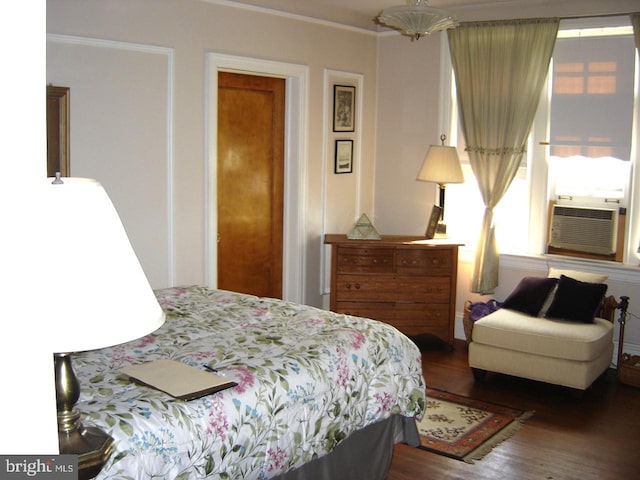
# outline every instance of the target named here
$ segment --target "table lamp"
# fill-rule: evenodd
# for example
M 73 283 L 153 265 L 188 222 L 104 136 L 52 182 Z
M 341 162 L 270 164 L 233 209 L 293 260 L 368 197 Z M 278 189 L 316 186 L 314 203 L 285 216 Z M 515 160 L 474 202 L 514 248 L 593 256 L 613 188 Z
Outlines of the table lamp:
M 60 454 L 78 454 L 79 478 L 91 478 L 99 473 L 112 452 L 114 439 L 96 427 L 85 428 L 74 406 L 80 396 L 80 387 L 71 365 L 71 353 L 102 348 L 130 341 L 150 333 L 163 324 L 165 318 L 131 245 L 118 215 L 106 192 L 97 181 L 77 178 L 60 178 L 58 174 L 55 180 L 48 179 L 41 190 L 40 209 L 43 236 L 38 254 L 48 259 L 37 273 L 44 288 L 44 300 L 49 306 L 45 329 L 54 359 Z
M 444 221 L 445 195 L 445 185 L 449 183 L 464 183 L 464 178 L 457 152 L 455 147 L 445 146 L 446 135 L 442 134 L 440 138 L 442 143 L 441 145 L 431 145 L 425 157 L 420 170 L 417 176 L 417 180 L 421 181 L 437 183 L 439 186 L 439 206 L 441 207 L 440 218 L 435 232 L 441 236 L 446 236 L 446 225 Z

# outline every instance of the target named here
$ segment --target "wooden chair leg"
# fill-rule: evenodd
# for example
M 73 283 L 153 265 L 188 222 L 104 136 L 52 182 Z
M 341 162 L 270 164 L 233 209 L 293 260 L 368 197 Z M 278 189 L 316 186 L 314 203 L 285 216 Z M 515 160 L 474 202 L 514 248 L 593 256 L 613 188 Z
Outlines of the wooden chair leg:
M 472 366 L 472 372 L 475 380 L 479 382 L 483 382 L 486 376 L 487 371 L 482 369 L 474 368 Z

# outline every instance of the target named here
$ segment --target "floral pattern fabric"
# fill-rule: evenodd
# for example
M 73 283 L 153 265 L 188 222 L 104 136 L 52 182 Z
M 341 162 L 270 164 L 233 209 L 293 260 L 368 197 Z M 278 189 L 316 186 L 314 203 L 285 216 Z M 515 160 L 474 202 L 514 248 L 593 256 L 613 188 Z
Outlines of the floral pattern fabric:
M 81 387 L 81 397 L 76 405 L 86 426 L 96 425 L 110 433 L 115 441 L 114 452 L 97 479 L 194 478 L 266 479 L 283 473 L 326 454 L 353 432 L 397 413 L 410 417 L 421 417 L 425 403 L 425 390 L 419 349 L 390 325 L 283 301 L 194 286 L 159 290 L 156 295 L 167 316 L 165 324 L 151 335 L 122 345 L 74 355 L 73 362 Z M 200 368 L 206 364 L 236 382 L 237 386 L 191 401 L 178 400 L 158 390 L 135 383 L 118 370 L 129 364 L 147 362 L 162 358 L 179 361 Z

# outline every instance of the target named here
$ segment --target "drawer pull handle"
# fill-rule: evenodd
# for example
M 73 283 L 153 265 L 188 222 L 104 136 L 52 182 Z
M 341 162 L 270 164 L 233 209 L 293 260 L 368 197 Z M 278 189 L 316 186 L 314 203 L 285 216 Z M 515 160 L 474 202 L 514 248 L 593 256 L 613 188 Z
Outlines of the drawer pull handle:
M 403 265 L 401 266 L 416 267 L 416 266 L 419 267 L 420 266 L 420 262 L 417 260 L 408 261 L 406 260 L 402 260 L 401 264 Z

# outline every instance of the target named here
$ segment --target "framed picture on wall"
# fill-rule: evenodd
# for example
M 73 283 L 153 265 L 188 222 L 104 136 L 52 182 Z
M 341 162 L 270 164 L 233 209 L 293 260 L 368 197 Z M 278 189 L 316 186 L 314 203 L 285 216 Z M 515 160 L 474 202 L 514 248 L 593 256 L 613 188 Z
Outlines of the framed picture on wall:
M 353 169 L 353 140 L 335 140 L 335 160 L 334 173 L 339 174 L 348 173 L 352 173 Z
M 356 87 L 354 86 L 334 85 L 334 97 L 333 120 L 333 132 L 355 132 L 355 103 Z
M 70 175 L 69 169 L 69 139 L 70 88 L 65 87 L 47 85 L 46 109 L 47 123 L 47 177 L 53 177 L 59 171 L 62 177 L 66 177 Z

